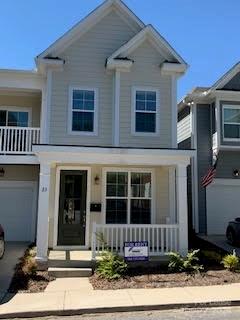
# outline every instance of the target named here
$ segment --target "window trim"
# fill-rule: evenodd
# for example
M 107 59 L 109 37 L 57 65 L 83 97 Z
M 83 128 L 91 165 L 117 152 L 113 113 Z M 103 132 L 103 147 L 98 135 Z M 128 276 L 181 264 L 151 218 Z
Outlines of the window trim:
M 0 110 L 2 111 L 6 111 L 9 112 L 7 111 L 20 112 L 27 112 L 28 114 L 28 126 L 26 127 L 16 127 L 19 128 L 25 128 L 32 127 L 32 108 L 30 107 L 11 106 L 7 106 L 3 105 L 5 106 L 0 106 Z M 13 127 L 15 126 L 11 126 L 9 127 Z M 7 125 L 6 127 L 8 127 Z
M 138 86 L 134 86 L 132 87 L 132 91 L 131 116 L 131 120 L 132 118 L 131 125 L 131 134 L 134 136 L 145 136 L 154 137 L 159 136 L 160 130 L 160 98 L 159 89 L 157 88 L 145 86 L 144 87 Z M 147 113 L 152 113 L 156 114 L 156 128 L 155 132 L 136 132 L 136 112 L 137 114 L 136 105 L 136 92 L 138 91 L 151 91 L 156 92 L 156 112 L 152 111 L 144 111 Z
M 151 220 L 150 224 L 154 224 L 156 220 L 156 191 L 155 176 L 156 178 L 155 169 L 153 168 L 130 168 L 108 167 L 103 167 L 102 170 L 102 214 L 102 223 L 106 225 L 106 201 L 108 197 L 106 195 L 107 177 L 107 173 L 112 172 L 124 172 L 128 173 L 128 186 L 131 185 L 131 173 L 150 173 L 151 175 L 151 198 L 135 198 L 138 199 L 150 199 L 151 201 L 151 213 L 150 220 Z M 128 193 L 127 197 L 119 197 L 119 199 L 127 199 L 127 221 L 126 225 L 131 225 L 130 220 L 130 201 L 128 200 L 134 199 L 134 198 L 130 196 L 130 191 L 128 187 Z M 115 198 L 117 197 L 112 197 Z M 143 224 L 138 224 L 141 225 Z
M 97 136 L 98 134 L 98 108 L 99 92 L 98 88 L 89 87 L 81 86 L 82 87 L 76 86 L 70 86 L 69 89 L 69 93 L 68 112 L 68 134 L 73 135 L 92 136 Z M 74 90 L 81 90 L 94 91 L 94 98 L 95 96 L 94 103 L 94 110 L 88 112 L 93 112 L 94 114 L 93 132 L 83 131 L 76 131 L 72 130 L 72 124 L 73 120 L 72 113 L 74 109 L 73 108 L 73 98 L 72 100 Z
M 240 127 L 240 122 L 239 124 L 237 123 L 225 123 L 224 114 L 225 109 L 235 109 L 240 110 L 240 103 L 239 105 L 231 104 L 223 104 L 222 107 L 222 125 L 223 137 L 223 141 L 235 142 L 239 142 L 240 141 L 240 137 L 238 138 L 229 138 L 225 137 L 225 127 L 224 129 L 225 124 L 239 125 Z

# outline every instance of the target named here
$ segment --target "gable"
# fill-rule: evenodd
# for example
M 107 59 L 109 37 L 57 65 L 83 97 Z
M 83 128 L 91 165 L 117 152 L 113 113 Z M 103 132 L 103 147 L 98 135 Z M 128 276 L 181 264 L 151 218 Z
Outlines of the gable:
M 231 80 L 226 83 L 226 85 L 221 89 L 225 90 L 240 91 L 240 72 L 238 72 Z
M 68 64 L 75 64 L 79 60 L 80 65 L 81 63 L 80 59 L 85 64 L 86 68 L 89 62 L 89 67 L 93 66 L 98 67 L 105 68 L 105 63 L 107 58 L 118 48 L 130 39 L 135 35 L 135 31 L 129 23 L 126 23 L 116 10 L 113 10 L 80 38 L 76 40 L 68 47 L 61 53 L 61 58 L 65 60 L 65 70 Z
M 145 27 L 131 39 L 116 51 L 109 57 L 109 61 L 117 58 L 121 58 L 128 57 L 137 47 L 141 46 L 143 42 L 147 40 L 151 42 L 152 44 L 164 59 L 165 61 L 170 62 L 182 64 L 187 66 L 186 62 L 182 58 L 171 46 L 151 25 L 148 25 Z
M 103 4 L 98 7 L 61 37 L 57 40 L 49 47 L 39 55 L 37 56 L 37 60 L 43 59 L 47 57 L 57 57 L 59 54 L 82 36 L 103 19 L 107 15 L 114 10 L 118 12 L 124 19 L 126 24 L 127 24 L 137 33 L 144 27 L 144 23 L 120 0 L 105 0 Z

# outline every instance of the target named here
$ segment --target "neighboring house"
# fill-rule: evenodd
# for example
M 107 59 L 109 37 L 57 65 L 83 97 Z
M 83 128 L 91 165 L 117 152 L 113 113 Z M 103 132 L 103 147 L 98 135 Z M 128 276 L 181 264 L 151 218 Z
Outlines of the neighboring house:
M 192 227 L 197 233 L 211 235 L 224 235 L 227 227 L 228 221 L 240 216 L 240 105 L 240 63 L 238 63 L 222 77 L 211 87 L 204 88 L 198 87 L 194 89 L 179 103 L 178 110 L 178 145 L 182 148 L 193 148 L 197 149 L 196 157 L 193 157 L 191 168 L 192 173 L 191 177 L 192 191 L 193 196 L 192 201 L 193 206 Z M 218 161 L 216 175 L 214 181 L 206 189 L 201 186 L 201 180 L 215 160 L 217 155 Z
M 48 256 L 48 248 L 59 249 L 92 249 L 93 257 L 98 253 L 100 244 L 96 234 L 102 233 L 109 246 L 121 252 L 125 240 L 149 240 L 150 255 L 162 255 L 171 250 L 179 250 L 184 253 L 188 247 L 187 216 L 186 169 L 195 151 L 177 149 L 177 104 L 176 97 L 177 79 L 186 72 L 187 64 L 151 25 L 144 25 L 124 3 L 118 0 L 108 0 L 75 26 L 36 58 L 37 71 L 0 70 L 0 154 L 0 184 L 1 222 L 5 228 L 7 240 L 20 241 L 37 241 L 37 260 L 45 262 Z

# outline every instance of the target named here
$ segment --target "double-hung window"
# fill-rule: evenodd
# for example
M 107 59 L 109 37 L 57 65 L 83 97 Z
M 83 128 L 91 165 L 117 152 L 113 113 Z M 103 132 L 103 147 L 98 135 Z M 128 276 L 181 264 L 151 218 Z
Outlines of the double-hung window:
M 0 126 L 5 126 L 24 127 L 28 127 L 29 117 L 29 112 L 13 110 L 8 110 L 7 108 L 5 109 L 1 109 L 0 112 Z
M 152 202 L 152 172 L 140 172 L 136 171 L 108 171 L 106 174 L 106 197 L 105 201 L 106 221 L 107 224 L 151 224 Z
M 96 134 L 96 116 L 97 94 L 97 89 L 82 89 L 72 88 L 71 91 L 71 117 L 70 115 L 71 123 L 71 132 L 86 134 Z
M 223 108 L 223 117 L 224 135 L 224 139 L 229 140 L 239 140 L 240 138 L 240 105 L 224 105 Z
M 153 135 L 158 133 L 159 129 L 159 94 L 157 89 L 151 89 L 147 90 L 143 89 L 133 88 L 133 117 L 132 128 L 133 134 L 140 134 Z

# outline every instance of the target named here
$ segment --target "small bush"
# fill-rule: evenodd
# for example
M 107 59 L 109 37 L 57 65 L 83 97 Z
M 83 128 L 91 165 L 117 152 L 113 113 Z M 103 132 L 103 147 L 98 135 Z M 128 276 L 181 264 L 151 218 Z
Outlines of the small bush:
M 233 272 L 237 270 L 239 267 L 239 263 L 240 263 L 239 259 L 236 254 L 235 249 L 232 254 L 229 254 L 225 256 L 224 257 L 221 263 L 224 265 L 224 268 L 228 269 L 228 270 Z
M 25 260 L 23 265 L 22 270 L 24 274 L 32 276 L 32 275 L 36 275 L 37 271 L 37 264 L 34 258 L 30 256 L 26 256 L 28 257 L 25 257 Z
M 203 270 L 203 266 L 199 264 L 199 257 L 198 259 L 199 250 L 194 250 L 187 253 L 186 258 L 175 252 L 171 252 L 168 254 L 170 258 L 170 263 L 169 261 L 168 267 L 170 271 L 179 272 L 199 272 Z
M 122 277 L 126 273 L 127 269 L 127 265 L 124 260 L 123 258 L 122 258 L 118 255 L 108 251 L 107 251 L 102 254 L 102 260 L 98 262 L 98 265 L 96 270 L 99 275 L 104 278 L 110 280 L 118 279 Z

